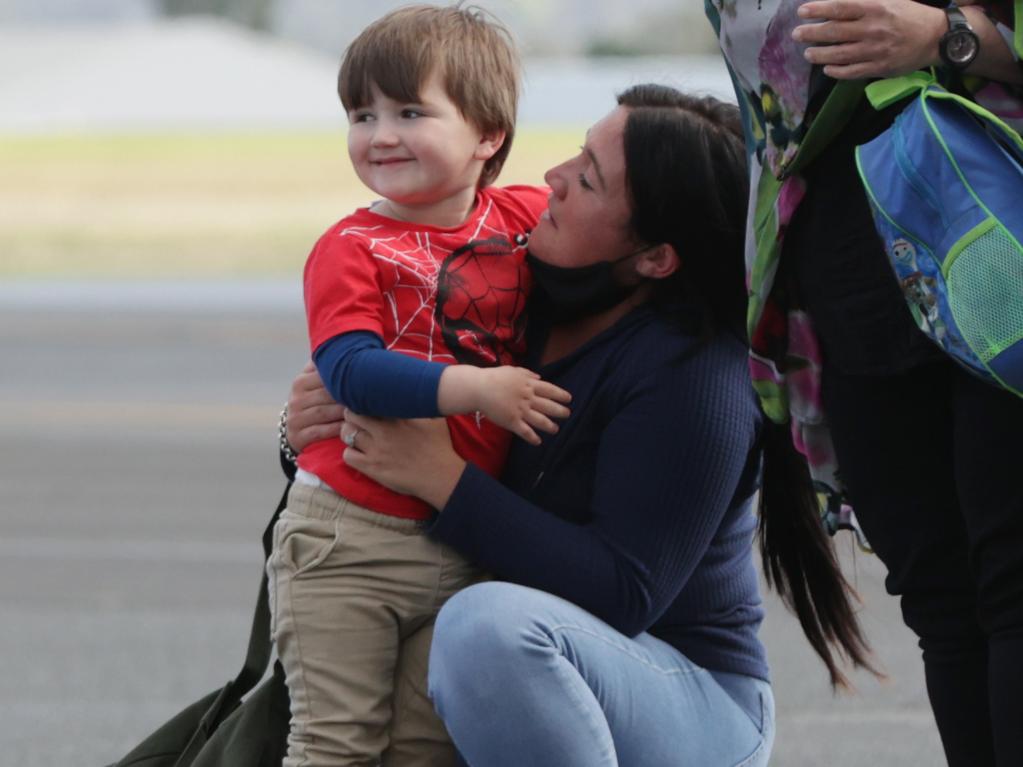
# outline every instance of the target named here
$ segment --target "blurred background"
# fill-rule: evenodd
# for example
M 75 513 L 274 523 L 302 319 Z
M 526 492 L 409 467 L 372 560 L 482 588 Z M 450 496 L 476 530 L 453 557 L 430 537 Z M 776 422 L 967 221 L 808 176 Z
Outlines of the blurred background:
M 300 274 L 309 247 L 328 225 L 372 197 L 351 172 L 345 151 L 345 122 L 334 88 L 341 50 L 370 20 L 403 3 L 386 0 L 0 0 L 0 509 L 0 707 L 0 741 L 7 763 L 21 767 L 99 766 L 117 759 L 177 710 L 233 676 L 242 659 L 260 571 L 259 537 L 283 486 L 276 459 L 276 419 L 290 382 L 307 357 Z M 732 99 L 731 85 L 698 1 L 655 0 L 480 0 L 510 27 L 524 54 L 525 78 L 518 136 L 501 182 L 539 182 L 545 169 L 576 152 L 586 127 L 610 109 L 616 91 L 638 82 L 659 81 Z M 764 635 L 771 657 L 780 718 L 774 765 L 934 765 L 942 763 L 914 640 L 901 625 L 896 602 L 884 595 L 881 568 L 843 537 L 839 542 L 849 574 L 864 595 L 864 620 L 888 679 L 856 678 L 857 692 L 834 697 L 795 620 L 770 596 Z
M 0 0 L 0 276 L 13 277 L 285 276 L 298 274 L 311 243 L 327 225 L 369 198 L 349 167 L 345 150 L 345 122 L 335 90 L 337 64 L 344 46 L 369 22 L 399 2 L 359 0 Z M 713 50 L 714 39 L 696 4 L 684 12 L 671 0 L 530 2 L 509 0 L 485 4 L 510 26 L 527 59 L 520 136 L 502 180 L 539 182 L 544 170 L 579 145 L 581 130 L 611 108 L 616 89 L 654 78 L 731 97 L 731 85 Z

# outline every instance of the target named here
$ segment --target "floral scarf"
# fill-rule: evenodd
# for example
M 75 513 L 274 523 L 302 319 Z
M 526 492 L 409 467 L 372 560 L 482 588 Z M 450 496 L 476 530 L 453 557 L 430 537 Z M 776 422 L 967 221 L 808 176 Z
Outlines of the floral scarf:
M 790 302 L 783 285 L 775 283 L 785 231 L 805 193 L 806 185 L 798 173 L 838 134 L 861 102 L 864 81 L 838 81 L 818 109 L 811 109 L 817 90 L 827 81 L 814 73 L 803 55 L 805 47 L 792 42 L 790 34 L 799 21 L 795 11 L 805 0 L 705 0 L 705 10 L 714 28 L 734 84 L 745 128 L 750 170 L 751 196 L 747 219 L 746 258 L 749 305 L 746 324 L 750 340 L 750 367 L 754 385 L 766 415 L 777 423 L 789 423 L 794 444 L 806 458 L 821 505 L 822 518 L 827 530 L 854 529 L 861 545 L 866 547 L 843 487 L 821 399 L 821 353 L 808 316 Z M 1014 125 L 1023 128 L 1023 101 L 998 83 L 967 82 L 976 99 Z M 1023 51 L 1023 24 L 1015 23 L 1016 33 L 1006 23 L 1011 15 L 1007 2 L 999 2 L 989 11 L 1018 57 Z M 1023 0 L 1013 0 L 1016 21 L 1023 21 Z

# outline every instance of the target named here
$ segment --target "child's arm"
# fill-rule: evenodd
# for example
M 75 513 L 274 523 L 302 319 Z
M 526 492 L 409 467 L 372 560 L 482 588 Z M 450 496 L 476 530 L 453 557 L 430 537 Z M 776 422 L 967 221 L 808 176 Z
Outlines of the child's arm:
M 539 375 L 527 369 L 509 366 L 481 368 L 470 365 L 452 365 L 445 368 L 440 377 L 437 396 L 438 407 L 442 414 L 450 414 L 481 411 L 491 420 L 531 444 L 540 444 L 536 430 L 554 434 L 559 429 L 551 418 L 566 418 L 570 412 L 566 405 L 572 400 L 569 392 L 541 379 Z
M 387 350 L 379 336 L 369 331 L 353 331 L 336 336 L 316 349 L 313 358 L 324 385 L 333 398 L 356 412 L 377 417 L 416 418 L 439 416 L 437 393 L 439 380 L 446 365 L 419 359 Z
M 566 418 L 570 411 L 563 405 L 571 400 L 569 393 L 547 382 L 531 371 L 513 367 L 478 368 L 471 365 L 450 365 L 422 360 L 386 350 L 381 339 L 372 332 L 356 331 L 336 336 L 320 346 L 314 354 L 314 362 L 328 392 L 338 401 L 356 412 L 377 417 L 416 418 L 451 415 L 481 411 L 491 420 L 533 444 L 540 442 L 536 429 L 554 434 L 558 428 L 550 418 Z

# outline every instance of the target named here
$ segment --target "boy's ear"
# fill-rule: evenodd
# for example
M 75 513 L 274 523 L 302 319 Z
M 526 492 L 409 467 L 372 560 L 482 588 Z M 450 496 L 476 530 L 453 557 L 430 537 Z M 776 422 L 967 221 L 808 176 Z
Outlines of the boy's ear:
M 654 279 L 662 279 L 668 277 L 680 268 L 681 260 L 675 248 L 667 243 L 662 243 L 642 252 L 636 262 L 636 270 L 642 277 Z
M 506 132 L 503 130 L 494 130 L 482 134 L 473 159 L 487 161 L 502 147 L 506 137 Z

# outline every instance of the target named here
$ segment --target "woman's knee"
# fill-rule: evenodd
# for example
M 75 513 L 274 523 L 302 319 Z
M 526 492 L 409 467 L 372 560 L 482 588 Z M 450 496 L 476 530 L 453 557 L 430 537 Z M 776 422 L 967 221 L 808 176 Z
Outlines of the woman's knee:
M 542 642 L 542 630 L 538 632 L 536 624 L 542 612 L 541 603 L 551 595 L 514 584 L 499 582 L 487 582 L 468 587 L 454 595 L 444 606 L 437 617 L 429 663 L 429 687 L 431 697 L 444 695 L 445 690 L 455 688 L 460 696 L 468 692 L 466 688 L 493 678 L 522 662 L 530 646 L 535 646 L 539 633 Z
M 524 620 L 536 613 L 528 606 L 533 602 L 532 595 L 543 593 L 513 584 L 501 582 L 486 582 L 463 589 L 448 600 L 437 617 L 431 659 L 433 654 L 452 654 L 457 658 L 476 658 L 489 652 L 500 652 L 508 647 L 521 632 Z

